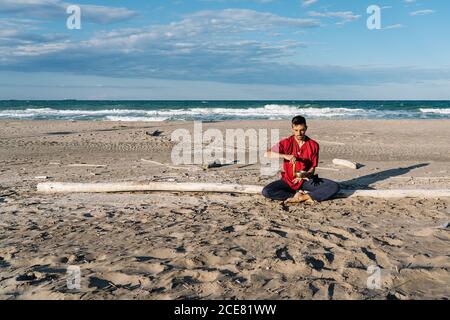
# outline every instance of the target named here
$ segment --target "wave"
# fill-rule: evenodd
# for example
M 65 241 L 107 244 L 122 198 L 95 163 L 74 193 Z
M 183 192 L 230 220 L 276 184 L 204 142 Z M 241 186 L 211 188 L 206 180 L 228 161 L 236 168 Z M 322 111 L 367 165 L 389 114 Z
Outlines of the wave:
M 131 119 L 135 121 L 145 121 L 184 120 L 192 118 L 211 117 L 249 118 L 282 119 L 298 114 L 315 117 L 333 117 L 349 115 L 359 115 L 366 111 L 362 109 L 336 108 L 303 108 L 295 106 L 270 104 L 263 107 L 251 108 L 209 108 L 199 107 L 183 109 L 165 109 L 153 110 L 131 109 L 113 109 L 91 110 L 70 109 L 66 110 L 47 108 L 29 108 L 22 110 L 6 110 L 0 111 L 0 118 L 63 118 L 86 117 L 103 118 L 106 120 L 114 120 Z
M 162 117 L 139 117 L 121 116 L 108 116 L 104 119 L 108 121 L 143 121 L 158 122 L 168 120 L 168 118 Z
M 0 116 L 5 115 L 29 116 L 36 115 L 52 115 L 56 116 L 73 115 L 101 115 L 118 114 L 141 113 L 145 114 L 145 110 L 119 109 L 90 110 L 72 109 L 65 110 L 65 109 L 39 108 L 28 108 L 23 110 L 8 110 L 0 111 Z
M 422 113 L 426 113 L 441 114 L 446 115 L 450 114 L 450 108 L 437 109 L 435 108 L 420 108 L 420 110 Z
M 202 103 L 197 106 L 160 108 L 154 106 L 150 109 L 138 109 L 129 104 L 131 108 L 127 110 L 126 105 L 118 106 L 108 109 L 107 107 L 99 110 L 85 109 L 57 109 L 48 107 L 19 109 L 0 110 L 0 119 L 41 119 L 74 120 L 95 120 L 118 121 L 154 121 L 177 120 L 220 120 L 257 119 L 280 120 L 289 119 L 296 115 L 303 115 L 308 118 L 343 119 L 382 119 L 429 118 L 443 118 L 450 114 L 450 109 L 424 108 L 411 110 L 403 109 L 389 110 L 373 107 L 364 108 L 338 107 L 321 107 L 311 104 L 290 105 L 286 104 L 268 104 L 258 107 L 233 106 L 207 107 Z
M 282 105 L 272 105 L 256 108 L 200 108 L 179 109 L 157 110 L 146 111 L 146 115 L 182 119 L 192 117 L 209 117 L 216 116 L 221 117 L 244 118 L 254 118 L 283 119 L 291 117 L 298 114 L 304 114 L 305 116 L 318 117 L 358 116 L 367 111 L 363 109 L 337 108 L 301 108 L 296 106 Z

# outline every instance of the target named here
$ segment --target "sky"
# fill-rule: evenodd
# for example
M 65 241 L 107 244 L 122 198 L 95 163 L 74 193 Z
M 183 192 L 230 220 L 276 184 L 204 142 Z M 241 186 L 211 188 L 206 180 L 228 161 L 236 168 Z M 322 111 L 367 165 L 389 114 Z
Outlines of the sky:
M 449 35 L 450 2 L 443 0 L 234 0 L 153 0 L 149 1 L 95 0 L 68 2 L 61 0 L 0 0 L 0 99 L 84 99 L 171 100 L 197 99 L 204 100 L 290 100 L 373 99 L 450 100 L 450 46 Z M 81 29 L 69 29 L 66 22 L 71 16 L 65 11 L 69 5 L 77 5 L 80 9 Z M 380 7 L 380 29 L 369 29 L 367 23 L 373 12 L 366 11 L 371 4 Z

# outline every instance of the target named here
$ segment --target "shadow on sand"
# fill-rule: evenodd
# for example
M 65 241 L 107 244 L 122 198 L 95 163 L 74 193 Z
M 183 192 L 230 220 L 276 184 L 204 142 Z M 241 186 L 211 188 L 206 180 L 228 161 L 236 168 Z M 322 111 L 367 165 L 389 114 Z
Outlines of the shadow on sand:
M 409 167 L 392 169 L 387 170 L 356 178 L 349 180 L 339 182 L 342 189 L 352 190 L 355 189 L 364 189 L 369 190 L 375 188 L 370 187 L 371 184 L 385 180 L 386 180 L 392 177 L 399 176 L 405 174 L 414 169 L 424 167 L 429 165 L 429 163 L 421 163 Z

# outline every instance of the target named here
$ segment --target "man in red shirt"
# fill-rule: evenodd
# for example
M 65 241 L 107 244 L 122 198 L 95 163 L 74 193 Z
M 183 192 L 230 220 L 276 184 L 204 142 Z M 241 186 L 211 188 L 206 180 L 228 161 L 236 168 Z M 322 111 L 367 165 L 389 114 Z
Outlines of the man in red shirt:
M 285 203 L 293 203 L 321 201 L 327 200 L 339 192 L 339 186 L 336 182 L 326 179 L 321 179 L 315 174 L 315 169 L 318 165 L 319 153 L 319 146 L 317 142 L 309 138 L 306 134 L 307 127 L 305 118 L 301 116 L 297 116 L 292 119 L 292 127 L 293 135 L 281 141 L 266 152 L 267 157 L 284 159 L 284 171 L 281 175 L 281 180 L 275 181 L 269 184 L 263 189 L 262 194 L 266 197 L 275 200 L 285 201 Z

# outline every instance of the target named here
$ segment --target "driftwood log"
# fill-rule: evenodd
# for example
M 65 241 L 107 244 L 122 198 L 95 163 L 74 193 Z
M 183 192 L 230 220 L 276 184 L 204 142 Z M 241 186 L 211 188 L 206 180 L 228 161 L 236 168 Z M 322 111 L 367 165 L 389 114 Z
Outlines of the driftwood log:
M 129 182 L 107 183 L 68 183 L 53 182 L 49 183 L 41 183 L 37 185 L 38 192 L 49 193 L 84 193 L 121 192 L 144 191 L 158 191 L 181 192 L 210 192 L 233 193 L 239 193 L 256 194 L 261 193 L 263 187 L 255 185 L 224 184 L 218 183 L 187 183 L 165 182 Z
M 358 167 L 357 163 L 348 160 L 342 159 L 334 159 L 333 158 L 332 163 L 339 166 L 346 167 L 352 169 L 357 169 Z
M 73 183 L 51 182 L 37 184 L 37 191 L 43 193 L 94 193 L 117 192 L 150 191 L 189 192 L 208 192 L 231 193 L 260 194 L 262 190 L 263 186 L 253 185 L 225 184 L 217 183 L 187 183 L 165 182 L 128 182 L 106 183 Z M 390 198 L 431 198 L 450 197 L 450 189 L 435 189 L 431 190 L 423 189 L 394 189 L 390 190 L 341 190 L 337 197 L 366 197 L 381 198 L 385 199 Z

